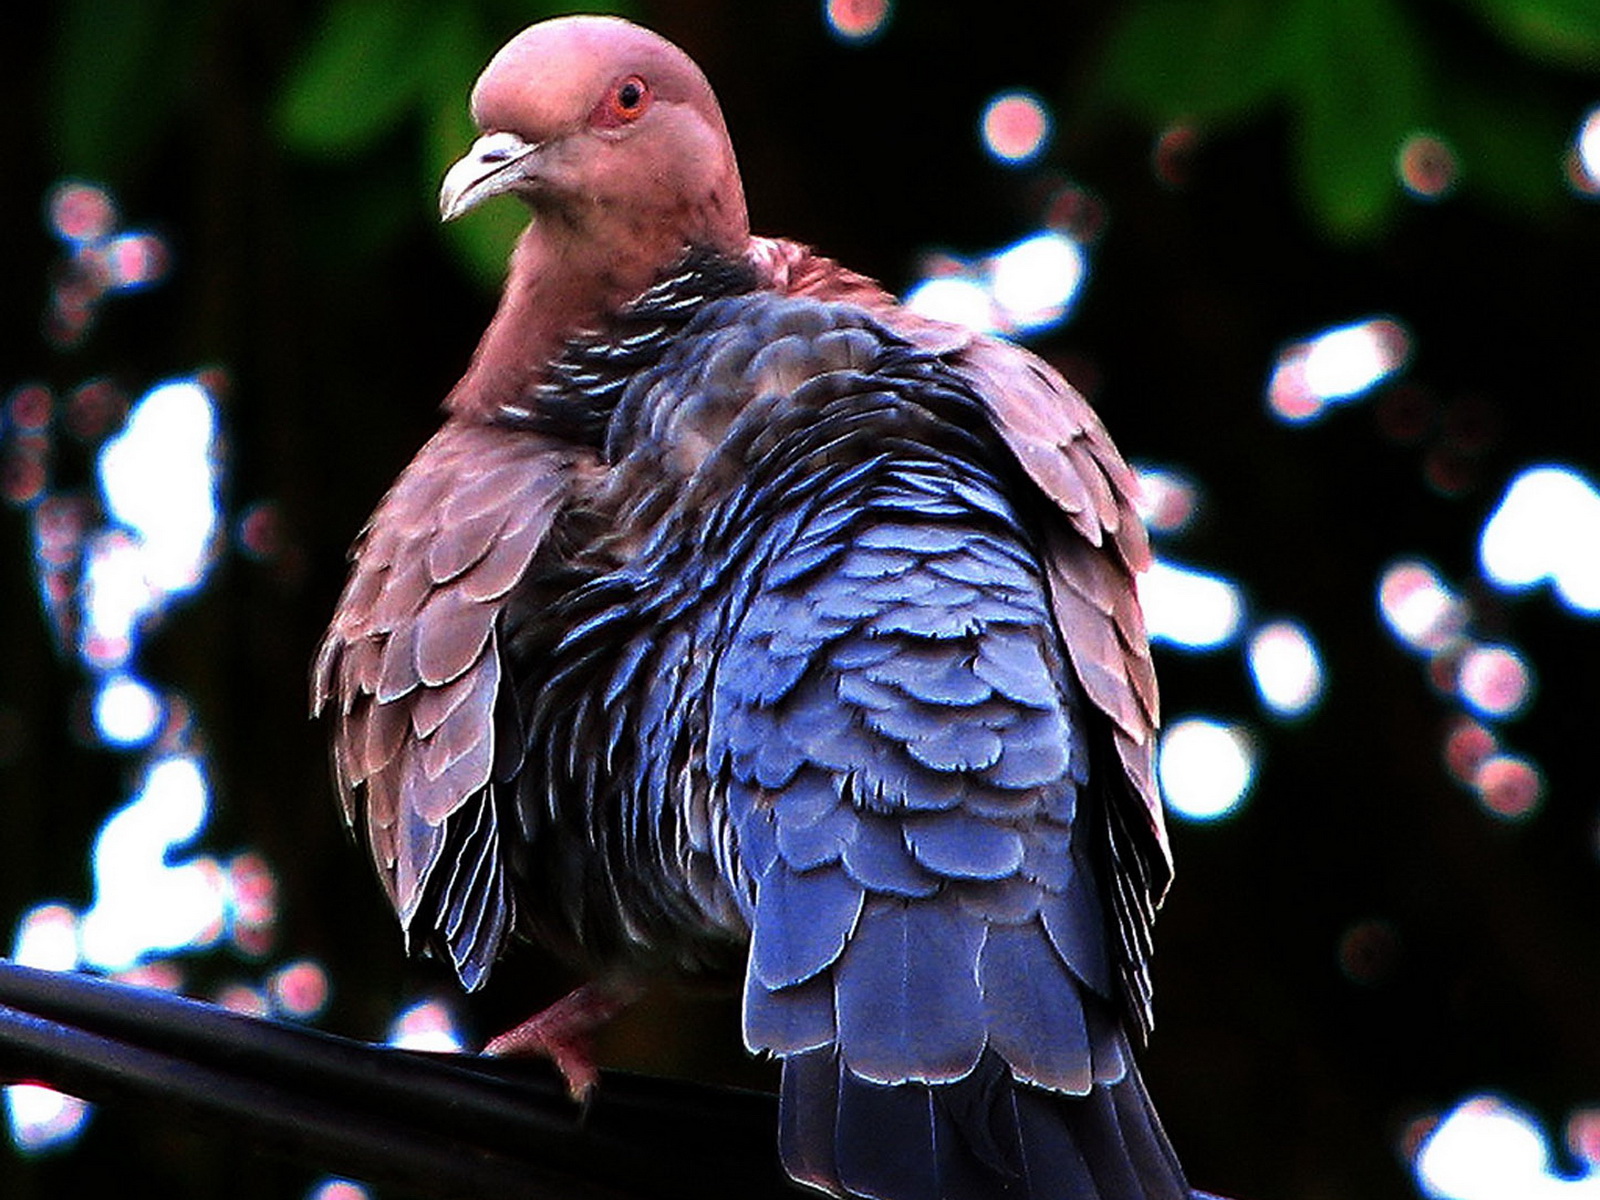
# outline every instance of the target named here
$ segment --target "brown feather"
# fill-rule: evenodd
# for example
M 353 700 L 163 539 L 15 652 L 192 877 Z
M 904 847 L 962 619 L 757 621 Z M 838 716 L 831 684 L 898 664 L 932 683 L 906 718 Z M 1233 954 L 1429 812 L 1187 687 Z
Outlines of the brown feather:
M 401 621 L 382 643 L 381 672 L 376 682 L 375 694 L 381 703 L 389 703 L 398 700 L 414 689 L 421 682 L 416 663 L 417 624 L 413 621 Z
M 451 682 L 442 686 L 421 689 L 412 704 L 410 713 L 413 734 L 420 738 L 427 738 L 472 694 L 478 679 L 478 671 L 472 671 L 464 674 Z
M 444 586 L 433 592 L 418 613 L 415 625 L 415 666 L 420 680 L 430 686 L 440 686 L 457 678 L 479 658 L 488 642 L 498 612 L 494 607 L 474 600 L 459 588 Z
M 366 737 L 361 762 L 361 778 L 366 779 L 386 768 L 395 758 L 408 731 L 409 722 L 405 704 L 386 704 L 371 700 L 365 706 Z
M 506 523 L 508 514 L 503 506 L 460 518 L 441 521 L 436 535 L 429 544 L 426 557 L 430 579 L 436 585 L 448 583 L 483 558 L 488 552 Z
M 404 924 L 413 915 L 443 845 L 442 823 L 489 782 L 494 753 L 493 711 L 501 673 L 492 634 L 506 594 L 526 570 L 571 489 L 575 468 L 593 457 L 537 435 L 519 433 L 455 418 L 427 443 L 388 493 L 352 551 L 352 574 L 317 657 L 313 686 L 314 711 L 336 700 L 333 757 L 346 819 L 364 829 L 378 873 Z
M 474 686 L 469 696 L 428 738 L 419 739 L 421 764 L 428 781 L 435 781 L 451 766 L 470 757 L 482 766 L 481 778 L 474 779 L 472 791 L 488 783 L 493 754 L 493 708 L 500 677 L 499 660 L 496 652 L 490 649 L 464 678 L 471 678 Z M 423 804 L 425 818 L 434 824 L 456 806 L 460 797 L 455 797 L 441 805 Z

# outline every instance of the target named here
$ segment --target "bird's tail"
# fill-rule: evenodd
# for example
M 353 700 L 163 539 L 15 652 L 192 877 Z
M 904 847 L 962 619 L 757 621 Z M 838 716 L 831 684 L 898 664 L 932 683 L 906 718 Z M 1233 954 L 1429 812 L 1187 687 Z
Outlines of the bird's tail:
M 783 1071 L 781 1149 L 786 1169 L 795 1178 L 835 1194 L 889 1200 L 1190 1200 L 1192 1194 L 1130 1055 L 1124 1076 L 1112 1083 L 1097 1083 L 1082 1097 L 1019 1084 L 992 1049 L 968 1077 L 954 1083 L 881 1085 L 858 1078 L 840 1063 L 836 1048 L 827 1047 L 786 1058 Z

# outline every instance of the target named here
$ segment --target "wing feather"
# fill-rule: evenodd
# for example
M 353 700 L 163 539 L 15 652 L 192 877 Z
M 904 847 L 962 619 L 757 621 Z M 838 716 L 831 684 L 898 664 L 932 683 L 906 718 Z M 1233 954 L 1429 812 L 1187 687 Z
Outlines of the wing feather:
M 1145 530 L 1133 507 L 1138 481 L 1111 442 L 1094 410 L 1061 376 L 1028 351 L 991 338 L 973 337 L 951 360 L 983 400 L 998 431 L 1036 486 L 1065 513 L 1077 539 L 1060 526 L 1048 532 L 1043 549 L 1057 618 L 1072 665 L 1091 700 L 1115 722 L 1119 733 L 1117 747 L 1133 797 L 1141 804 L 1154 858 L 1151 880 L 1158 903 L 1170 879 L 1171 861 L 1163 811 L 1150 763 L 1159 721 L 1159 702 L 1147 635 L 1137 601 L 1133 577 L 1149 565 L 1150 553 Z M 924 336 L 914 327 L 899 330 L 921 344 Z
M 415 915 L 445 847 L 448 821 L 490 783 L 495 753 L 494 713 L 503 677 L 494 633 L 509 590 L 526 572 L 569 491 L 581 452 L 540 436 L 457 420 L 448 423 L 428 442 L 386 495 L 351 552 L 351 575 L 318 654 L 312 698 L 315 713 L 330 707 L 334 713 L 333 754 L 346 820 L 363 831 L 386 890 L 407 926 Z M 456 888 L 455 942 L 477 928 L 502 936 L 504 919 L 462 918 Z M 502 894 L 503 886 L 478 865 L 471 875 L 478 898 Z M 480 832 L 473 842 L 480 853 L 498 853 L 498 840 Z M 482 948 L 463 944 L 456 961 L 483 962 Z M 488 818 L 474 811 L 474 827 Z

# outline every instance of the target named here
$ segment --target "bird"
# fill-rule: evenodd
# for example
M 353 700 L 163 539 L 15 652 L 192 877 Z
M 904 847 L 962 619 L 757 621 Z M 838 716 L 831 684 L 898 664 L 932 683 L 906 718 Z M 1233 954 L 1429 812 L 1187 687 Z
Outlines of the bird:
M 368 849 L 410 945 L 441 957 L 470 992 L 516 941 L 535 941 L 577 966 L 591 982 L 491 1047 L 549 1052 L 579 1095 L 594 1083 L 585 1036 L 655 973 L 726 968 L 742 973 L 744 1044 L 781 1061 L 779 1155 L 791 1178 L 833 1194 L 896 1200 L 1164 1200 L 1192 1195 L 1132 1057 L 1151 1029 L 1151 926 L 1173 869 L 1153 769 L 1158 693 L 1135 580 L 1151 559 L 1133 474 L 1087 401 L 1044 361 L 1012 343 L 913 313 L 872 280 L 795 241 L 752 234 L 733 146 L 711 84 L 684 50 L 616 16 L 571 16 L 531 25 L 494 54 L 470 95 L 479 138 L 442 179 L 442 219 L 509 195 L 529 209 L 494 316 L 444 405 L 443 424 L 396 480 L 351 548 L 349 576 L 313 665 L 312 711 L 331 715 L 333 768 L 344 817 Z

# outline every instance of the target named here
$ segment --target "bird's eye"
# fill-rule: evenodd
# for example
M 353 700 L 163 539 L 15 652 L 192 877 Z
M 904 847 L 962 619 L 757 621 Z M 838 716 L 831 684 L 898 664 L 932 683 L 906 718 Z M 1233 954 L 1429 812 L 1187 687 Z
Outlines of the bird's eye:
M 616 123 L 630 122 L 639 118 L 649 106 L 653 96 L 645 79 L 633 74 L 617 84 L 610 95 L 607 115 Z

